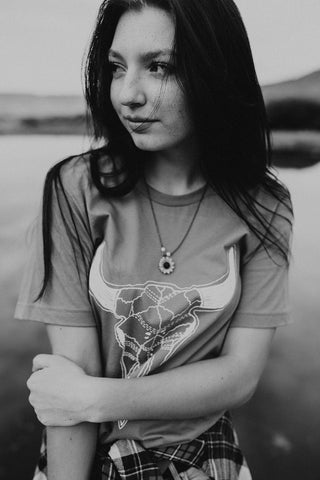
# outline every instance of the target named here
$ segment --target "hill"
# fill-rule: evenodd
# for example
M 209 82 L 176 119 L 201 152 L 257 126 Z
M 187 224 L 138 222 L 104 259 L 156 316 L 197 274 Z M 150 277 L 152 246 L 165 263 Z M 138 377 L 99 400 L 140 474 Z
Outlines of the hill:
M 23 94 L 0 94 L 0 117 L 21 118 L 29 118 L 33 117 L 42 118 L 50 116 L 70 116 L 83 114 L 85 107 L 84 99 L 80 96 L 74 95 L 50 95 L 46 96 Z
M 0 134 L 79 134 L 83 135 L 86 131 L 85 108 L 85 102 L 82 96 L 54 95 L 43 96 L 37 95 L 15 94 L 0 94 Z
M 317 71 L 298 79 L 267 86 L 263 88 L 263 92 L 266 103 L 269 121 L 271 129 L 279 131 L 287 130 L 296 131 L 307 130 L 320 131 L 320 71 Z
M 292 80 L 269 85 L 267 85 L 262 88 L 264 97 L 267 104 L 272 101 L 276 101 L 294 99 L 298 99 L 312 101 L 320 105 L 320 69 L 308 75 Z

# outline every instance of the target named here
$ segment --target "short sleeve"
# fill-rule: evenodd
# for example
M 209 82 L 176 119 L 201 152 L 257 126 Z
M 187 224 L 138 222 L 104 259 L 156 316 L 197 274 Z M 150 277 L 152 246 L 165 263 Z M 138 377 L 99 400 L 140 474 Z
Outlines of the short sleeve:
M 276 327 L 287 324 L 290 320 L 288 285 L 289 264 L 274 247 L 270 247 L 266 250 L 263 246 L 259 245 L 259 241 L 255 235 L 250 232 L 245 239 L 245 247 L 241 262 L 241 295 L 239 303 L 231 322 L 231 327 L 244 327 L 263 328 Z M 275 207 L 269 225 L 285 249 L 290 249 L 292 232 L 292 206 L 289 198 L 287 206 L 279 202 Z
M 63 190 L 59 182 L 53 187 L 52 200 L 52 223 L 51 228 L 52 250 L 51 258 L 52 274 L 44 295 L 36 301 L 42 286 L 44 268 L 43 263 L 42 214 L 39 214 L 33 226 L 30 238 L 28 242 L 28 254 L 15 313 L 15 318 L 32 320 L 50 324 L 73 326 L 94 326 L 95 322 L 90 305 L 88 293 L 88 272 L 93 252 L 93 245 L 87 219 L 84 198 L 80 193 L 80 186 L 75 184 L 75 180 L 70 173 L 66 175 L 61 175 L 63 179 Z M 66 224 L 62 221 L 64 217 Z

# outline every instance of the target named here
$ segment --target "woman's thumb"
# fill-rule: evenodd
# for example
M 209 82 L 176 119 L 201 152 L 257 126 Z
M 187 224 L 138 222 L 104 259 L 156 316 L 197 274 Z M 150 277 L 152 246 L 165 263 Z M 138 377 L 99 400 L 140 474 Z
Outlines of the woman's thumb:
M 38 355 L 34 357 L 32 367 L 32 372 L 35 372 L 44 368 L 49 367 L 52 362 L 52 357 L 54 356 L 47 354 L 38 354 Z

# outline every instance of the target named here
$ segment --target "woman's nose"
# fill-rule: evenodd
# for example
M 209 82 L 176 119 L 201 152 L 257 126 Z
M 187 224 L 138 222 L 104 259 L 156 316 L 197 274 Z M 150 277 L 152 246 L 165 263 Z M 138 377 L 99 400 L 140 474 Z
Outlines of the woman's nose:
M 122 84 L 120 95 L 120 100 L 122 105 L 127 106 L 138 106 L 142 105 L 146 102 L 146 98 L 141 79 L 139 75 L 127 73 Z

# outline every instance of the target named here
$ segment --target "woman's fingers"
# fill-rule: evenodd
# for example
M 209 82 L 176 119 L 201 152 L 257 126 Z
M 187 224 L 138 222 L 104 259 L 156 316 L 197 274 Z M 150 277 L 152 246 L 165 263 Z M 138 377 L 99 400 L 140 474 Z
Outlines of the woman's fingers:
M 57 426 L 75 425 L 84 421 L 84 416 L 87 411 L 87 406 L 86 401 L 91 401 L 91 388 L 88 388 L 89 377 L 85 373 L 83 369 L 68 359 L 59 355 L 54 355 L 40 354 L 35 357 L 33 361 L 33 372 L 27 381 L 27 386 L 30 391 L 29 400 L 35 411 L 39 419 L 44 425 Z
M 33 359 L 32 372 L 34 372 L 49 367 L 68 368 L 66 367 L 76 366 L 78 367 L 74 362 L 64 357 L 59 355 L 49 354 L 39 354 Z

